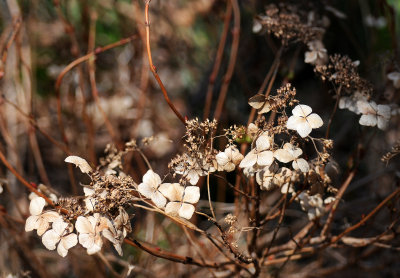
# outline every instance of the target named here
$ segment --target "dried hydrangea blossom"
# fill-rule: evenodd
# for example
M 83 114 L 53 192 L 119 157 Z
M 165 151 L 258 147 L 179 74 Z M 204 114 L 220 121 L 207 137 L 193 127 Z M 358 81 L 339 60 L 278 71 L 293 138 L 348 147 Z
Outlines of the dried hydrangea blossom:
M 75 224 L 75 228 L 79 233 L 79 242 L 83 247 L 87 249 L 87 253 L 90 255 L 96 253 L 101 250 L 103 243 L 101 236 L 101 232 L 109 228 L 107 218 L 101 216 L 97 212 L 92 216 L 85 217 L 79 216 Z
M 80 157 L 76 156 L 68 156 L 64 161 L 68 163 L 72 163 L 73 164 L 77 167 L 79 167 L 81 172 L 84 173 L 88 174 L 93 171 L 91 167 L 86 160 Z
M 307 212 L 308 217 L 311 221 L 321 216 L 324 212 L 323 200 L 319 194 L 313 195 L 311 196 L 307 194 L 309 193 L 303 192 L 299 194 L 298 199 L 300 200 L 300 204 L 303 210 Z
M 309 172 L 309 167 L 308 163 L 305 159 L 301 158 L 297 158 L 304 152 L 302 150 L 289 143 L 285 143 L 282 149 L 279 149 L 274 152 L 274 157 L 279 161 L 285 163 L 292 162 L 292 168 L 296 170 L 300 170 L 305 173 Z
M 218 164 L 222 170 L 229 172 L 233 171 L 235 169 L 236 165 L 238 165 L 244 157 L 243 156 L 235 146 L 229 146 L 223 151 L 225 152 L 221 152 L 216 155 L 216 160 Z
M 287 124 L 287 128 L 292 130 L 296 130 L 299 134 L 303 138 L 309 135 L 313 129 L 319 128 L 324 124 L 320 116 L 315 113 L 312 113 L 312 108 L 306 105 L 298 104 L 292 111 L 293 115 L 289 117 Z
M 200 192 L 199 187 L 195 186 L 189 186 L 185 187 L 185 188 L 178 183 L 172 183 L 167 189 L 164 193 L 165 195 L 170 201 L 165 208 L 165 212 L 168 214 L 181 217 L 189 220 L 192 216 L 195 210 L 194 204 L 198 202 L 200 198 Z
M 258 137 L 256 141 L 256 145 L 243 159 L 239 165 L 239 167 L 243 168 L 247 168 L 252 167 L 255 165 L 262 166 L 268 166 L 272 164 L 274 160 L 273 152 L 269 150 L 273 143 L 273 138 L 269 135 L 267 131 L 265 131 Z
M 357 103 L 359 101 L 367 101 L 368 97 L 366 95 L 359 92 L 356 92 L 352 95 L 347 97 L 347 96 L 340 97 L 338 108 L 339 106 L 339 109 L 348 109 L 348 110 L 357 114 L 359 114 L 361 113 L 358 108 Z
M 262 170 L 257 172 L 256 175 L 256 181 L 260 186 L 266 190 L 270 190 L 274 189 L 277 185 L 277 180 L 275 180 L 275 176 L 279 170 L 279 165 L 278 167 L 277 163 L 273 163 L 268 167 L 266 167 Z
M 76 245 L 78 242 L 77 235 L 74 233 L 72 233 L 73 227 L 69 224 L 65 222 L 62 218 L 58 218 L 52 225 L 52 229 L 49 230 L 43 234 L 42 241 L 46 248 L 50 250 L 56 249 L 57 244 L 57 251 L 60 256 L 65 257 L 67 254 L 69 249 Z
M 27 218 L 25 226 L 25 231 L 28 232 L 33 230 L 37 230 L 38 236 L 42 236 L 47 230 L 50 226 L 50 223 L 54 222 L 57 219 L 61 217 L 58 213 L 54 211 L 50 211 L 42 212 L 44 207 L 46 203 L 45 199 L 41 197 L 37 197 L 32 199 L 30 203 L 29 210 L 31 215 Z
M 105 229 L 102 231 L 102 235 L 112 243 L 115 249 L 120 256 L 124 255 L 123 254 L 122 248 L 121 245 L 123 239 L 120 235 L 121 232 L 116 229 L 110 220 L 107 219 L 106 221 L 107 225 L 107 229 Z
M 166 186 L 166 184 L 161 184 L 161 181 L 160 176 L 151 170 L 148 170 L 144 176 L 143 177 L 143 181 L 138 187 L 138 191 L 147 198 L 151 199 L 156 206 L 160 208 L 164 208 L 167 200 L 161 192 L 162 188 Z
M 182 182 L 189 181 L 190 184 L 195 185 L 198 183 L 200 176 L 203 176 L 207 174 L 206 168 L 208 170 L 211 172 L 217 170 L 210 163 L 204 162 L 204 169 L 200 166 L 196 159 L 197 158 L 192 157 L 185 153 L 181 156 L 178 156 L 175 160 L 170 163 L 176 165 L 173 166 L 175 173 L 183 176 Z M 201 156 L 200 152 L 198 155 Z
M 391 115 L 391 110 L 389 105 L 378 105 L 374 102 L 358 101 L 357 104 L 358 108 L 362 115 L 359 121 L 360 125 L 371 126 L 376 126 L 380 129 L 385 129 L 389 122 Z
M 387 73 L 387 78 L 392 81 L 395 88 L 400 88 L 400 72 L 392 72 L 388 74 Z
M 258 110 L 258 114 L 269 113 L 267 112 L 271 111 L 271 106 L 266 96 L 261 94 L 257 94 L 249 99 L 249 102 L 248 102 L 250 106 Z
M 314 65 L 323 65 L 327 63 L 328 61 L 328 56 L 327 51 L 324 46 L 322 42 L 319 40 L 315 40 L 313 41 L 312 41 L 307 44 L 309 49 L 309 51 L 305 52 L 305 63 L 308 63 Z

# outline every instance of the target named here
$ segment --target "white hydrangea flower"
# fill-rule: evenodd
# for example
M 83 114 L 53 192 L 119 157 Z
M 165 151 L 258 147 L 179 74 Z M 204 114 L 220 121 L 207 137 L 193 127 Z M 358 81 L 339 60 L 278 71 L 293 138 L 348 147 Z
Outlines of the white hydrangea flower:
M 304 152 L 301 149 L 296 147 L 289 143 L 285 143 L 282 149 L 279 149 L 274 152 L 274 156 L 277 160 L 281 162 L 286 163 L 293 161 L 292 164 L 293 169 L 297 170 L 301 170 L 302 172 L 306 173 L 309 171 L 309 167 L 308 163 L 305 159 L 301 158 L 297 158 Z
M 33 230 L 37 230 L 38 237 L 42 235 L 46 232 L 50 225 L 50 223 L 61 217 L 57 212 L 53 211 L 47 211 L 42 213 L 44 207 L 46 203 L 45 199 L 41 197 L 37 197 L 32 199 L 30 203 L 29 210 L 31 215 L 27 218 L 25 226 L 25 231 L 28 232 Z
M 305 63 L 308 63 L 314 65 L 322 65 L 326 64 L 328 60 L 328 56 L 327 51 L 324 46 L 322 42 L 319 40 L 315 40 L 313 41 L 312 41 L 307 44 L 308 46 L 310 51 L 305 52 Z
M 88 162 L 84 159 L 78 156 L 68 156 L 65 160 L 65 162 L 74 164 L 77 167 L 79 167 L 82 173 L 86 173 L 87 174 L 93 171 L 91 167 Z
M 365 24 L 369 27 L 374 27 L 380 29 L 385 27 L 386 25 L 386 19 L 383 17 L 382 16 L 378 17 L 374 17 L 374 16 L 370 14 L 365 17 Z
M 64 222 L 62 218 L 58 218 L 52 225 L 52 229 L 49 230 L 43 234 L 42 241 L 46 248 L 53 251 L 58 243 L 57 251 L 60 256 L 64 257 L 68 254 L 68 250 L 74 246 L 78 243 L 77 236 L 75 233 L 71 233 L 73 229 L 68 223 Z
M 186 155 L 185 165 L 180 165 L 175 168 L 175 172 L 178 174 L 182 175 L 190 184 L 195 185 L 198 183 L 200 176 L 203 176 L 207 174 L 207 172 L 203 170 L 195 158 L 190 157 Z M 211 165 L 206 165 L 204 166 L 208 167 L 210 172 L 217 170 Z
M 298 199 L 300 200 L 300 204 L 303 210 L 307 212 L 308 217 L 311 221 L 321 216 L 324 212 L 323 200 L 322 199 L 320 195 L 318 194 L 311 196 L 306 193 L 307 192 L 301 192 L 303 193 L 299 194 Z
M 299 134 L 303 138 L 309 135 L 313 129 L 319 128 L 324 124 L 320 116 L 315 113 L 312 113 L 312 108 L 306 105 L 298 104 L 292 111 L 293 115 L 289 117 L 287 124 L 287 128 L 292 130 L 296 130 Z
M 101 232 L 108 228 L 107 218 L 101 216 L 97 212 L 92 216 L 85 217 L 79 216 L 75 224 L 75 228 L 79 233 L 79 242 L 83 247 L 87 249 L 87 254 L 91 255 L 101 250 L 103 242 L 101 236 Z
M 362 115 L 359 121 L 360 125 L 369 126 L 376 126 L 382 130 L 386 128 L 389 122 L 391 115 L 391 110 L 389 105 L 378 105 L 374 102 L 359 101 L 357 104 L 358 108 Z
M 340 97 L 338 108 L 339 106 L 339 109 L 348 109 L 348 110 L 357 114 L 361 114 L 361 113 L 358 108 L 357 103 L 359 101 L 367 101 L 367 96 L 359 92 L 357 92 L 352 95 L 353 96 L 347 97 Z
M 181 217 L 189 220 L 192 216 L 195 210 L 194 204 L 198 202 L 200 198 L 200 192 L 199 187 L 195 186 L 188 186 L 185 188 L 178 183 L 173 183 L 164 191 L 165 195 L 170 201 L 165 208 L 165 213 L 176 216 L 178 215 Z
M 392 72 L 388 74 L 387 77 L 390 81 L 391 79 L 395 88 L 400 88 L 400 72 Z
M 291 170 L 285 167 L 279 168 L 278 164 L 276 162 L 271 165 L 272 166 L 266 167 L 261 171 L 258 171 L 256 177 L 256 182 L 265 189 L 267 190 L 271 190 L 275 188 L 276 187 L 281 187 L 290 183 L 292 172 Z
M 144 176 L 143 177 L 143 181 L 138 187 L 139 192 L 146 197 L 152 200 L 155 205 L 160 208 L 164 208 L 166 203 L 166 199 L 163 195 L 160 190 L 161 188 L 166 186 L 165 184 L 161 184 L 161 180 L 160 176 L 151 170 L 148 170 Z
M 122 232 L 117 230 L 114 226 L 111 221 L 107 219 L 106 221 L 107 225 L 107 229 L 105 229 L 102 231 L 102 235 L 112 243 L 115 249 L 120 256 L 124 255 L 123 254 L 121 243 L 123 239 L 123 238 L 119 237 Z
M 258 133 L 259 132 L 259 128 L 253 123 L 250 123 L 247 128 L 247 135 L 252 139 L 254 139 Z
M 272 164 L 274 160 L 273 153 L 272 151 L 268 150 L 273 144 L 273 137 L 269 136 L 268 132 L 264 132 L 256 139 L 256 145 L 243 159 L 238 166 L 242 168 L 247 168 L 252 167 L 257 164 L 259 166 L 268 166 Z
M 228 172 L 230 172 L 234 170 L 237 164 L 238 165 L 244 157 L 243 156 L 235 146 L 228 146 L 230 147 L 226 148 L 224 152 L 221 152 L 216 155 L 216 160 L 219 166 L 224 170 Z

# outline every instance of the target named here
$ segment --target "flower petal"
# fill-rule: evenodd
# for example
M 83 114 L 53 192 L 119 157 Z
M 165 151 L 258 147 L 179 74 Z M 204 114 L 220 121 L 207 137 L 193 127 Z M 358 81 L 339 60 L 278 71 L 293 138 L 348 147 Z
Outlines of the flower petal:
M 33 199 L 32 199 L 30 203 L 29 210 L 31 215 L 39 215 L 41 214 L 46 203 L 45 199 L 41 197 L 37 197 Z
M 192 216 L 195 210 L 195 207 L 193 205 L 189 204 L 183 203 L 179 210 L 179 216 L 181 217 L 189 220 Z
M 259 153 L 257 157 L 257 164 L 261 166 L 266 166 L 271 165 L 274 159 L 274 156 L 272 151 L 264 151 L 260 153 Z
M 296 130 L 301 137 L 306 137 L 311 133 L 312 129 L 312 128 L 308 122 L 305 121 L 299 124 L 298 123 Z
M 94 228 L 92 224 L 86 217 L 80 216 L 79 216 L 76 221 L 75 226 L 76 230 L 81 234 L 86 233 L 94 233 Z
M 312 115 L 307 116 L 307 122 L 310 124 L 311 128 L 315 129 L 321 127 L 323 124 L 323 122 L 321 118 L 318 114 L 314 113 L 310 114 Z
M 148 170 L 144 176 L 143 177 L 143 183 L 146 184 L 147 184 L 152 187 L 156 188 L 161 184 L 161 180 L 160 176 L 151 170 Z
M 92 172 L 92 168 L 91 167 L 86 160 L 80 157 L 76 156 L 68 156 L 64 161 L 68 163 L 72 163 L 73 164 L 77 167 L 79 167 L 82 173 L 88 173 Z
M 147 183 L 140 183 L 138 187 L 138 191 L 144 196 L 147 198 L 151 198 L 155 190 L 155 188 L 149 184 Z
M 165 212 L 165 213 L 174 216 L 178 216 L 180 207 L 181 207 L 181 203 L 179 202 L 170 202 L 166 205 Z
M 244 168 L 250 167 L 254 165 L 257 161 L 257 156 L 254 149 L 253 149 L 245 156 L 241 162 L 240 161 L 239 167 Z
M 297 170 L 300 169 L 303 173 L 307 173 L 309 170 L 309 166 L 308 162 L 304 159 L 302 158 L 300 158 L 292 162 L 293 169 Z
M 57 232 L 52 229 L 43 234 L 42 241 L 42 242 L 47 249 L 49 250 L 53 250 L 56 248 L 56 244 L 60 241 L 60 236 Z
M 187 186 L 184 191 L 183 203 L 184 202 L 185 202 L 193 204 L 198 202 L 200 198 L 200 191 L 199 187 L 195 186 Z
M 304 117 L 304 118 L 308 116 L 312 112 L 312 108 L 311 107 L 307 105 L 299 104 L 292 110 L 292 114 L 299 117 Z
M 158 191 L 157 191 L 152 195 L 151 199 L 157 207 L 161 208 L 165 207 L 166 201 L 167 201 L 165 197 Z
M 285 163 L 287 163 L 294 160 L 295 157 L 286 150 L 284 149 L 279 149 L 274 152 L 274 157 L 279 161 Z
M 376 126 L 377 124 L 377 116 L 372 114 L 368 114 L 366 115 L 362 115 L 359 121 L 360 126 L 361 125 L 368 126 Z

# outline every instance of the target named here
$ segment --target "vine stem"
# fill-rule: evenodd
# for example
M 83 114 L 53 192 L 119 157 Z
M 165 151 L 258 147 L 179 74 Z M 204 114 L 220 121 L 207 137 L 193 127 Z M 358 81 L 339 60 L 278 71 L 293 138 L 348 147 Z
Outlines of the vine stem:
M 146 39 L 146 46 L 150 69 L 158 84 L 159 85 L 165 99 L 168 104 L 175 114 L 180 120 L 184 125 L 186 125 L 186 121 L 184 117 L 178 111 L 170 100 L 167 92 L 166 89 L 157 72 L 156 66 L 153 63 L 151 52 L 150 41 L 150 31 L 149 10 L 149 5 L 151 1 L 152 0 L 146 0 L 145 3 L 145 17 Z

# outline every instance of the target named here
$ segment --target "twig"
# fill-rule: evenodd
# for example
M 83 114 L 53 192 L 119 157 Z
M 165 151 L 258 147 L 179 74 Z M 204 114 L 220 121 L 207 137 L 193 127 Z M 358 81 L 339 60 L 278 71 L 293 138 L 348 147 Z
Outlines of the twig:
M 170 100 L 167 92 L 164 85 L 159 76 L 157 73 L 156 67 L 153 63 L 152 58 L 150 44 L 150 31 L 149 10 L 149 5 L 151 1 L 152 0 L 145 0 L 145 15 L 146 37 L 146 44 L 149 63 L 150 69 L 158 84 L 159 85 L 162 92 L 166 101 L 175 114 L 180 120 L 184 125 L 186 125 L 186 121 L 185 119 L 178 111 Z
M 240 10 L 238 0 L 231 0 L 233 9 L 234 22 L 234 26 L 232 32 L 233 39 L 232 40 L 232 44 L 228 66 L 227 71 L 223 79 L 222 87 L 221 88 L 217 102 L 214 117 L 218 121 L 222 112 L 230 82 L 235 68 L 239 45 L 240 31 Z
M 214 86 L 219 70 L 221 64 L 222 58 L 224 51 L 227 37 L 229 29 L 229 24 L 231 20 L 232 14 L 232 2 L 227 0 L 227 6 L 225 14 L 224 25 L 217 52 L 212 72 L 209 78 L 209 81 L 207 89 L 205 107 L 204 109 L 203 120 L 207 119 L 210 113 L 211 106 Z

